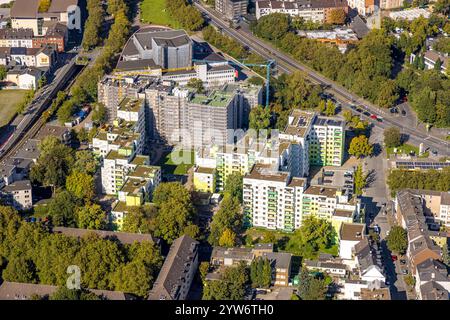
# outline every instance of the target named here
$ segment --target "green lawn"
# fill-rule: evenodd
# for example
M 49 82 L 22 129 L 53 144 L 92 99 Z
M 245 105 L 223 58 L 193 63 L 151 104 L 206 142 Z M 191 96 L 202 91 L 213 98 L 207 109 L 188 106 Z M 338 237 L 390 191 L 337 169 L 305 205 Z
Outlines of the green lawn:
M 189 151 L 183 150 L 180 154 L 180 150 L 176 150 L 163 157 L 159 164 L 161 166 L 164 173 L 167 174 L 183 175 L 187 174 L 188 170 L 193 166 L 194 162 L 194 151 Z M 184 159 L 182 163 L 178 164 L 178 158 Z
M 9 123 L 18 111 L 19 104 L 23 101 L 24 97 L 28 91 L 26 90 L 0 90 L 0 127 L 5 125 Z
M 419 148 L 412 145 L 406 144 L 404 144 L 399 147 L 396 148 L 397 150 L 397 154 L 409 154 L 412 150 L 417 156 L 419 153 Z M 394 154 L 394 149 L 396 149 L 392 147 L 390 147 L 386 149 L 388 156 L 392 154 Z
M 174 28 L 179 28 L 179 23 L 172 19 L 165 9 L 165 0 L 143 0 L 141 4 L 141 19 L 144 23 L 160 25 L 165 25 Z

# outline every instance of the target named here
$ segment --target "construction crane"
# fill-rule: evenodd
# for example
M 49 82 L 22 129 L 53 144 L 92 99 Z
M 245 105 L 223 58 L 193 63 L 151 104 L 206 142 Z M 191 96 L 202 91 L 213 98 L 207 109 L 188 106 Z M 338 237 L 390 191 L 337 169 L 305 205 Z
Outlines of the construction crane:
M 276 62 L 273 60 L 268 59 L 265 63 L 247 63 L 244 61 L 236 61 L 238 62 L 230 61 L 226 61 L 229 63 L 234 64 L 232 65 L 251 67 L 265 67 L 266 69 L 266 99 L 265 104 L 267 108 L 269 106 L 270 86 L 270 72 L 272 65 Z M 193 59 L 193 62 L 217 63 L 217 61 L 213 61 L 203 60 Z

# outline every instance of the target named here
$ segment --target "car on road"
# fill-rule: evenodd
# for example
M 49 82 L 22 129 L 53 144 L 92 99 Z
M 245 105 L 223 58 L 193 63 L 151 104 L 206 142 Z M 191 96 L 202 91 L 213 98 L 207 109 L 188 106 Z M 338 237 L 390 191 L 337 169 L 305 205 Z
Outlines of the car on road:
M 356 106 L 354 105 L 350 105 L 349 107 L 353 110 L 357 110 Z
M 397 261 L 398 259 L 399 258 L 395 255 L 391 255 L 392 262 L 393 261 Z
M 364 110 L 363 115 L 364 115 L 368 117 L 372 116 L 371 115 L 369 112 L 365 111 Z
M 356 111 L 360 113 L 364 112 L 362 111 L 364 110 L 360 108 L 356 108 Z

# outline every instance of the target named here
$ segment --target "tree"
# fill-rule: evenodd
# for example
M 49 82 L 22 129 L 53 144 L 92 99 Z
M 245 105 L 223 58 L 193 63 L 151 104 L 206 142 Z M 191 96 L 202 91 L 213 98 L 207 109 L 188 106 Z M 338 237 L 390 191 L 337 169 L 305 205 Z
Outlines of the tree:
M 35 268 L 33 261 L 22 256 L 14 256 L 9 260 L 7 265 L 2 274 L 2 278 L 6 281 L 14 282 L 27 283 L 36 283 L 36 279 Z
M 4 65 L 0 65 L 0 81 L 4 80 L 5 79 L 7 74 L 7 70 L 5 66 Z
M 224 189 L 224 192 L 229 194 L 233 197 L 237 198 L 238 199 L 240 203 L 242 203 L 243 189 L 243 176 L 239 172 L 235 172 L 231 174 L 226 178 Z
M 87 150 L 83 150 L 81 151 L 77 151 L 75 154 L 75 162 L 72 168 L 72 172 L 76 172 L 74 171 L 93 176 L 97 170 L 99 163 L 99 162 L 96 158 L 93 152 Z
M 267 288 L 271 285 L 272 279 L 272 268 L 270 262 L 267 258 L 258 257 L 251 262 L 250 269 L 250 277 L 253 287 L 260 287 Z
M 107 110 L 105 106 L 101 103 L 99 103 L 95 105 L 92 117 L 92 121 L 93 121 L 101 125 L 104 124 L 105 124 L 108 119 L 107 114 Z
M 82 276 L 81 281 L 81 286 L 88 288 L 95 288 L 103 290 L 110 290 L 114 288 L 114 283 L 111 274 L 111 270 L 117 270 L 124 262 L 124 257 L 119 246 L 116 242 L 101 239 L 100 236 L 90 232 L 86 237 L 83 238 L 80 250 L 74 260 L 74 264 L 80 266 Z
M 380 107 L 384 108 L 388 108 L 392 107 L 399 97 L 398 93 L 398 89 L 394 80 L 385 80 L 381 85 L 381 86 L 378 91 L 376 102 Z
M 398 190 L 407 188 L 410 189 L 432 190 L 437 191 L 442 191 L 446 192 L 450 190 L 450 168 L 445 168 L 442 170 L 433 170 L 421 171 L 401 170 L 397 169 L 395 170 L 391 170 L 389 174 L 387 183 L 388 183 L 390 189 L 394 192 Z
M 324 219 L 320 219 L 312 215 L 306 217 L 303 221 L 301 227 L 294 232 L 287 245 L 287 249 L 291 252 L 298 254 L 304 258 L 315 258 L 320 248 L 329 248 L 335 235 L 334 230 L 330 222 Z
M 326 116 L 334 116 L 336 112 L 336 105 L 330 100 L 329 99 L 326 103 L 326 107 L 325 112 L 324 112 Z
M 210 266 L 208 261 L 202 261 L 199 266 L 199 270 L 200 276 L 203 282 L 204 280 L 205 282 L 206 275 L 208 274 Z
M 72 227 L 76 227 L 76 218 L 75 209 L 77 205 L 77 199 L 68 191 L 62 191 L 57 193 L 52 199 L 48 205 L 48 214 L 51 218 L 54 225 L 59 226 Z
M 123 222 L 121 231 L 125 232 L 134 233 L 139 233 L 148 234 L 154 232 L 155 228 L 155 220 L 157 213 L 156 207 L 151 206 L 135 207 L 130 208 L 123 218 Z
M 251 109 L 249 116 L 249 128 L 256 130 L 262 130 L 267 129 L 270 127 L 270 123 L 271 115 L 270 109 L 260 105 L 257 106 Z
M 39 0 L 38 12 L 42 13 L 47 12 L 50 7 L 51 3 L 51 0 Z
M 38 83 L 38 88 L 41 88 L 47 84 L 47 78 L 44 76 L 46 75 L 42 76 L 43 77 L 39 78 Z
M 410 274 L 409 274 L 405 276 L 404 279 L 405 284 L 411 287 L 414 287 L 416 282 L 415 279 L 415 277 Z
M 61 286 L 53 293 L 49 296 L 49 300 L 101 300 L 98 296 L 91 292 L 85 289 L 78 290 L 76 289 L 69 289 L 65 286 Z
M 359 164 L 356 169 L 354 179 L 355 191 L 355 195 L 357 196 L 361 196 L 364 188 L 366 187 L 367 183 L 367 176 L 363 171 L 361 164 Z
M 232 231 L 230 229 L 226 228 L 223 232 L 219 240 L 219 246 L 228 247 L 233 247 L 235 246 L 236 238 L 236 234 Z
M 220 238 L 224 233 L 225 229 L 229 229 L 238 235 L 242 224 L 242 217 L 240 205 L 238 199 L 228 194 L 225 194 L 218 211 L 213 217 L 210 226 L 211 232 L 207 241 L 213 245 L 218 245 Z
M 366 156 L 371 156 L 373 153 L 373 145 L 370 144 L 368 138 L 364 135 L 359 135 L 361 136 L 354 137 L 351 141 L 350 145 L 349 150 L 348 149 L 349 154 L 353 155 L 358 158 Z
M 202 80 L 198 78 L 192 78 L 188 81 L 187 86 L 187 87 L 192 89 L 197 93 L 201 94 L 204 93 L 204 85 Z
M 289 31 L 290 23 L 290 18 L 288 15 L 280 13 L 272 13 L 264 16 L 259 19 L 256 25 L 253 29 L 254 33 L 259 36 L 268 40 L 272 40 L 276 41 L 282 38 Z
M 442 259 L 443 263 L 445 263 L 448 267 L 450 264 L 450 260 L 449 247 L 447 243 L 446 242 L 442 248 Z
M 349 110 L 344 110 L 342 114 L 347 123 L 348 123 L 352 122 L 353 116 L 352 112 Z
M 402 254 L 404 254 L 406 251 L 408 245 L 408 241 L 407 234 L 406 230 L 399 226 L 393 226 L 390 231 L 388 236 L 386 237 L 387 243 L 389 250 Z
M 396 127 L 391 127 L 384 130 L 384 142 L 386 146 L 386 147 L 390 148 L 391 147 L 397 147 L 401 145 L 401 135 L 400 130 Z
M 193 212 L 182 203 L 178 202 L 175 198 L 171 198 L 166 202 L 162 203 L 159 208 L 159 212 L 156 218 L 156 224 L 157 228 L 155 232 L 155 235 L 162 238 L 168 242 L 168 243 L 172 243 L 175 239 L 183 235 L 185 231 L 186 227 L 192 224 Z
M 246 286 L 249 279 L 248 270 L 245 264 L 241 263 L 241 264 L 235 267 L 226 267 L 221 280 L 215 281 L 207 281 L 204 286 L 203 291 L 203 300 L 243 300 L 245 293 Z
M 128 293 L 131 293 L 143 298 L 146 298 L 152 286 L 154 279 L 152 274 L 151 269 L 147 268 L 143 262 L 139 261 L 134 261 L 122 266 L 114 273 L 112 277 L 115 289 L 121 291 Z
M 153 201 L 155 205 L 160 206 L 164 203 L 171 199 L 174 199 L 183 204 L 188 206 L 190 210 L 192 207 L 191 196 L 189 192 L 181 183 L 177 182 L 171 182 L 167 183 L 162 183 L 157 186 L 153 193 Z
M 264 233 L 263 238 L 261 242 L 264 243 L 270 243 L 272 244 L 276 242 L 276 238 L 273 232 L 268 230 L 267 229 Z
M 300 283 L 298 289 L 298 294 L 301 300 L 324 300 L 326 296 L 327 289 L 327 285 L 326 285 L 324 280 L 320 279 L 310 276 L 306 268 L 303 268 L 300 275 Z
M 84 206 L 77 209 L 77 216 L 78 228 L 89 229 L 93 229 L 100 230 L 105 228 L 106 224 L 106 214 L 98 204 L 88 204 Z
M 95 193 L 94 188 L 94 180 L 93 176 L 78 171 L 74 171 L 66 178 L 66 189 L 79 199 L 89 201 L 93 198 Z
M 331 10 L 329 17 L 329 21 L 327 21 L 331 24 L 344 24 L 346 19 L 346 14 L 344 10 L 340 8 L 336 9 Z
M 49 136 L 43 139 L 39 146 L 40 154 L 36 164 L 32 168 L 30 174 L 30 179 L 35 182 L 39 182 L 46 186 L 52 186 L 54 192 L 56 188 L 65 186 L 66 177 L 70 171 L 74 162 L 73 153 L 72 149 L 62 144 L 57 138 Z

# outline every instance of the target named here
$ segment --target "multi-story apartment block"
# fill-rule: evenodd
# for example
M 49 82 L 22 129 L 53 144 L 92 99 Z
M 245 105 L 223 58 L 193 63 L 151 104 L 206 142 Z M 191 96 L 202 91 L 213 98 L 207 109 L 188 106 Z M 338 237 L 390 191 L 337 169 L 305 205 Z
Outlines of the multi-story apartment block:
M 12 183 L 4 187 L 1 191 L 1 197 L 5 204 L 13 206 L 16 210 L 23 210 L 31 208 L 33 204 L 32 197 L 32 188 L 30 180 L 19 180 Z
M 213 90 L 210 94 L 206 95 L 196 94 L 189 97 L 187 104 L 187 118 L 185 131 L 189 131 L 190 137 L 187 142 L 182 141 L 183 145 L 198 147 L 214 144 L 221 146 L 233 142 L 235 131 L 238 127 L 237 121 L 239 111 L 241 110 L 238 95 L 217 90 Z M 187 133 L 180 132 L 180 136 Z M 179 136 L 183 141 L 185 137 Z
M 258 19 L 266 15 L 273 13 L 282 13 L 287 14 L 293 17 L 301 17 L 303 19 L 321 23 L 328 22 L 329 16 L 331 11 L 337 9 L 343 9 L 347 14 L 348 10 L 347 0 L 326 0 L 320 1 L 298 0 L 296 1 L 260 0 L 256 2 L 256 18 Z
M 245 222 L 250 225 L 276 230 L 282 230 L 291 231 L 300 227 L 301 221 L 301 203 L 302 195 L 306 187 L 306 180 L 302 178 L 292 177 L 286 172 L 275 171 L 269 166 L 260 164 L 256 164 L 253 168 L 250 173 L 245 176 L 243 182 L 243 197 Z
M 250 172 L 244 177 L 243 186 L 244 213 L 246 218 L 246 222 L 254 226 L 288 231 L 292 231 L 300 227 L 304 218 L 311 215 L 328 220 L 338 233 L 342 223 L 352 223 L 358 217 L 360 210 L 360 202 L 355 199 L 351 199 L 339 189 L 319 186 L 308 186 L 305 178 L 293 177 L 287 172 L 274 171 L 272 167 L 256 164 Z
M 287 151 L 288 156 L 286 159 L 285 166 L 296 176 L 307 176 L 309 172 L 310 161 L 309 156 L 309 148 L 308 137 L 310 136 L 312 128 L 312 124 L 316 116 L 316 113 L 299 110 L 293 110 L 289 116 L 287 125 L 284 131 L 279 134 L 279 138 L 289 143 L 287 144 L 283 144 L 283 149 L 289 150 L 289 145 L 291 152 Z
M 309 157 L 311 165 L 326 166 L 341 166 L 344 158 L 345 134 L 345 122 L 342 120 L 338 120 L 335 118 L 331 118 L 319 116 L 315 118 L 309 138 Z
M 98 134 L 93 138 L 92 145 L 94 152 L 101 156 L 105 157 L 111 150 L 117 151 L 120 149 L 125 150 L 129 150 L 125 153 L 133 155 L 136 153 L 140 154 L 143 152 L 146 134 L 146 128 L 144 104 L 143 100 L 125 98 L 119 105 L 116 111 L 117 118 L 109 125 L 105 128 L 99 130 Z
M 230 136 L 228 130 L 247 126 L 249 109 L 259 103 L 262 90 L 261 86 L 241 85 L 234 86 L 226 85 L 220 89 L 210 90 L 208 95 L 195 94 L 192 90 L 177 86 L 171 81 L 164 81 L 157 77 L 149 76 L 106 76 L 98 85 L 99 101 L 105 105 L 110 121 L 117 117 L 117 107 L 122 97 L 129 97 L 133 99 L 140 98 L 145 99 L 145 110 L 148 136 L 156 140 L 161 140 L 171 144 L 178 144 L 185 138 L 187 144 L 202 144 L 204 140 L 209 141 L 207 133 L 213 129 L 222 133 L 216 137 L 219 144 L 219 138 L 223 138 L 221 143 L 225 143 Z
M 217 0 L 215 3 L 215 10 L 224 15 L 224 17 L 230 20 L 239 18 L 247 14 L 248 0 Z
M 195 190 L 198 191 L 210 193 L 215 193 L 216 191 L 216 170 L 213 168 L 195 166 L 193 177 L 194 181 L 193 182 Z
M 120 230 L 123 224 L 123 219 L 128 212 L 130 207 L 141 206 L 146 202 L 150 201 L 154 189 L 158 186 L 161 181 L 161 168 L 157 166 L 151 166 L 144 164 L 139 164 L 138 166 L 130 165 L 130 169 L 125 176 L 125 182 L 117 193 L 118 199 L 113 206 L 113 208 L 109 216 L 111 222 L 115 229 Z

